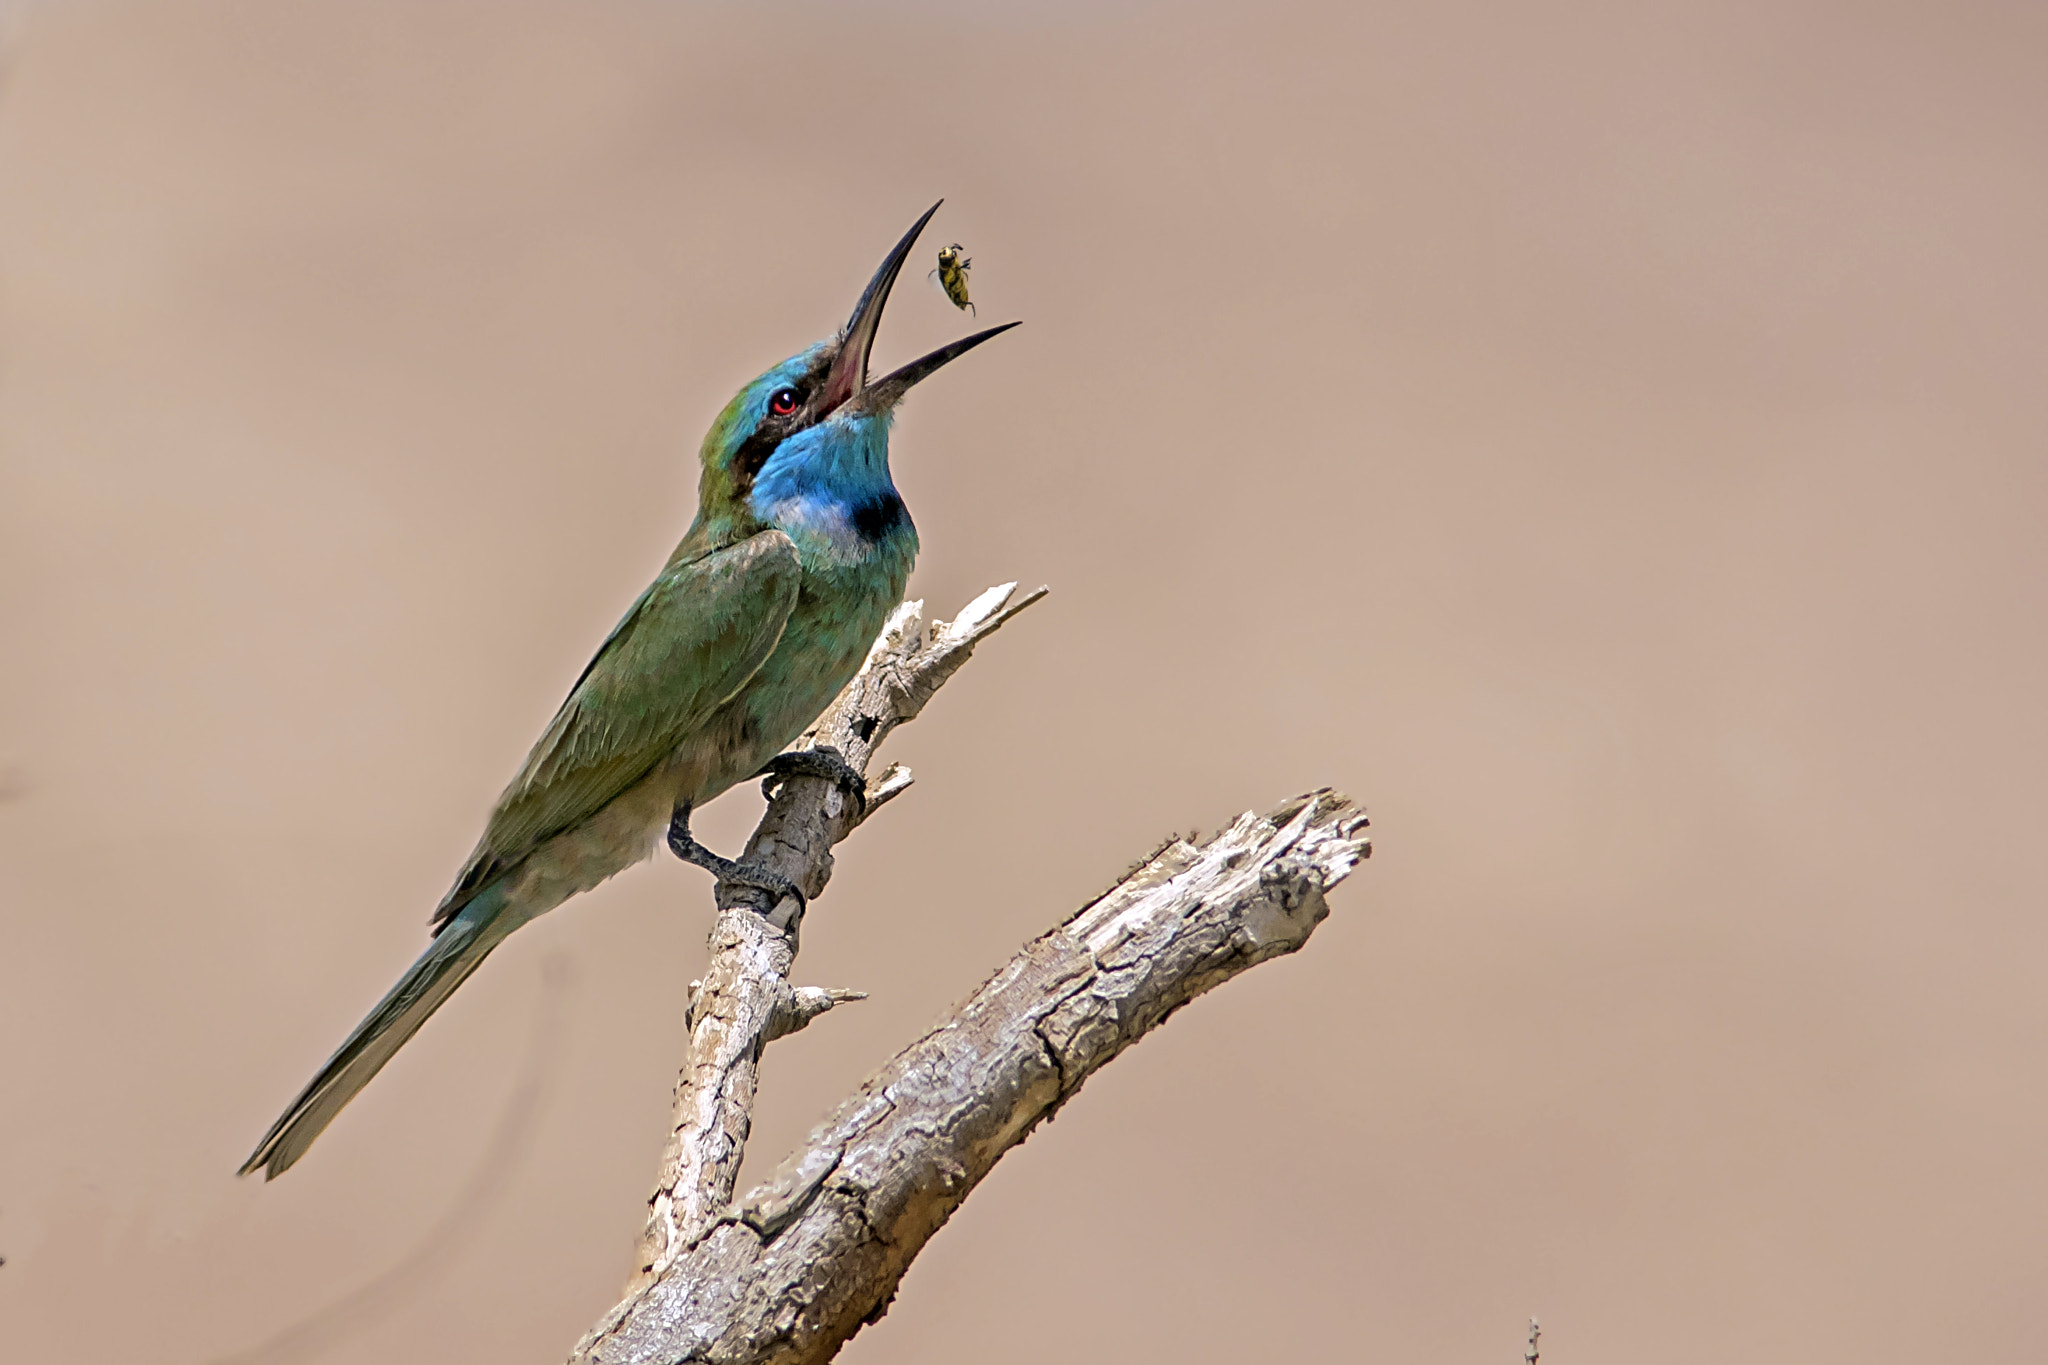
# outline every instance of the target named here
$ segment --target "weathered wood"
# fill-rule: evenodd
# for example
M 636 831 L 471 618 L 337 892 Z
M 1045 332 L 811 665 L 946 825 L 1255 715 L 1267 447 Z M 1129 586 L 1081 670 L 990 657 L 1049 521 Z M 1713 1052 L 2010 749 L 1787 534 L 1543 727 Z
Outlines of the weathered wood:
M 1088 1077 L 1189 1000 L 1252 966 L 1300 947 L 1327 912 L 1324 894 L 1370 852 L 1364 813 L 1338 792 L 1323 790 L 1294 799 L 1265 816 L 1248 815 L 1203 844 L 1172 840 L 1106 893 L 1021 951 L 944 1021 L 871 1077 L 776 1173 L 735 1206 L 716 1213 L 598 1324 L 574 1352 L 576 1365 L 688 1362 L 793 1365 L 826 1361 L 859 1327 L 880 1317 L 913 1257 L 1000 1157 L 1083 1085 Z
M 859 992 L 792 988 L 787 980 L 797 949 L 802 908 L 794 896 L 775 903 L 757 888 L 722 882 L 715 889 L 718 912 L 711 935 L 711 960 L 701 981 L 691 983 L 689 1056 L 677 1081 L 671 1134 L 663 1155 L 629 1293 L 650 1285 L 730 1202 L 748 1133 L 761 1051 L 767 1041 L 803 1026 L 835 1004 L 862 997 Z M 922 602 L 906 602 L 893 614 L 859 673 L 800 742 L 802 748 L 833 748 L 864 776 L 877 748 L 896 727 L 914 718 L 940 686 L 968 659 L 977 643 L 1046 594 L 1043 587 L 1013 603 L 1014 583 L 990 589 L 970 603 L 954 621 L 922 624 Z M 894 765 L 869 785 L 864 806 L 825 778 L 783 778 L 741 858 L 779 873 L 811 898 L 821 894 L 832 870 L 831 848 L 863 819 L 911 785 L 910 771 Z

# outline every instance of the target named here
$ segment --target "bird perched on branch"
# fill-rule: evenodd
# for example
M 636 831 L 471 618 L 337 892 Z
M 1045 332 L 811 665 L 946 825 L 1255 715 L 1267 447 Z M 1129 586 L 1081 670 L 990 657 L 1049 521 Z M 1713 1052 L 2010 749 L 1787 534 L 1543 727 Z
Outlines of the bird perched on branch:
M 870 382 L 866 366 L 889 291 L 936 204 L 889 251 L 841 332 L 768 370 L 733 397 L 703 440 L 698 516 L 664 568 L 606 639 L 498 802 L 471 858 L 433 916 L 433 942 L 286 1110 L 240 1170 L 274 1178 L 295 1163 L 333 1118 L 491 951 L 518 927 L 648 856 L 664 835 L 675 854 L 734 882 L 801 899 L 798 889 L 768 870 L 723 859 L 696 843 L 688 831 L 691 810 L 752 776 L 804 774 L 839 779 L 858 798 L 860 777 L 828 751 L 782 754 L 854 675 L 905 589 L 919 540 L 890 474 L 887 443 L 894 409 L 914 384 L 1014 323 L 977 332 Z

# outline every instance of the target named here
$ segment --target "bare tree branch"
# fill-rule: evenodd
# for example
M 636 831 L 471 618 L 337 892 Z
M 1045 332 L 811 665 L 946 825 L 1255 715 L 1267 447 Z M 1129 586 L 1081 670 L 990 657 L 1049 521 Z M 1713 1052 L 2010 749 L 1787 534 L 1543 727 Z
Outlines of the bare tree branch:
M 1299 948 L 1328 911 L 1323 894 L 1370 852 L 1364 813 L 1338 792 L 1323 790 L 1293 799 L 1264 817 L 1248 814 L 1203 845 L 1173 839 L 1101 897 L 1022 950 L 942 1023 L 870 1078 L 776 1173 L 734 1207 L 715 1213 L 630 1291 L 575 1349 L 576 1365 L 676 1362 L 795 1365 L 828 1360 L 861 1325 L 880 1318 L 915 1254 L 997 1161 L 1104 1065 L 1190 1000 L 1253 965 Z
M 720 882 L 709 964 L 702 980 L 691 984 L 689 1057 L 678 1079 L 671 1136 L 664 1153 L 629 1293 L 651 1285 L 730 1203 L 749 1129 L 761 1050 L 768 1040 L 802 1027 L 831 1006 L 863 997 L 857 991 L 793 990 L 788 982 L 803 909 L 794 896 L 777 903 L 756 888 Z M 906 602 L 893 614 L 861 670 L 804 738 L 804 747 L 834 749 L 856 772 L 865 775 L 874 753 L 892 729 L 911 720 L 972 653 L 975 644 L 1046 594 L 1043 587 L 1012 603 L 1015 583 L 990 589 L 970 603 L 954 621 L 923 625 L 921 602 Z M 822 777 L 783 778 L 742 858 L 785 876 L 808 897 L 820 895 L 832 871 L 831 847 L 912 781 L 908 770 L 894 765 L 868 788 L 864 805 Z

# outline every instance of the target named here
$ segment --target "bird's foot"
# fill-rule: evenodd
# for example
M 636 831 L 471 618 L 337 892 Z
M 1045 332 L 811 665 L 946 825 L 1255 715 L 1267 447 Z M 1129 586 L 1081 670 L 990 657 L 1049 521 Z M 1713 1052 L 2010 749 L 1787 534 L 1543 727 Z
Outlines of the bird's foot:
M 764 779 L 762 789 L 764 798 L 772 799 L 779 784 L 788 778 L 801 776 L 820 778 L 832 782 L 854 802 L 856 821 L 865 815 L 867 807 L 866 779 L 833 746 L 787 751 L 772 758 L 756 775 Z
M 680 805 L 674 813 L 667 837 L 668 846 L 677 858 L 711 872 L 719 881 L 756 888 L 767 893 L 777 901 L 794 898 L 799 916 L 807 909 L 807 896 L 788 878 L 761 866 L 725 858 L 713 852 L 695 840 L 689 829 L 690 807 Z

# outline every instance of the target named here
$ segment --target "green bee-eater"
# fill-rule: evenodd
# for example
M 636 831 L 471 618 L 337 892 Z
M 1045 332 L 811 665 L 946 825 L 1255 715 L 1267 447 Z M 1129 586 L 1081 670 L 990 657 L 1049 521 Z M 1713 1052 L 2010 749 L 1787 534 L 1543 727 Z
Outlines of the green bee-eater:
M 890 472 L 887 442 L 894 409 L 913 384 L 1007 327 L 982 330 L 869 383 L 866 369 L 885 301 L 934 204 L 887 255 L 842 331 L 767 371 L 732 398 L 703 440 L 698 516 L 662 571 L 612 630 L 496 805 L 477 847 L 433 918 L 434 940 L 272 1127 L 240 1170 L 273 1178 L 294 1164 L 331 1120 L 497 945 L 519 926 L 650 855 L 665 834 L 677 855 L 735 879 L 793 895 L 780 878 L 711 855 L 688 835 L 689 811 L 770 766 L 853 676 L 903 592 L 919 544 Z

